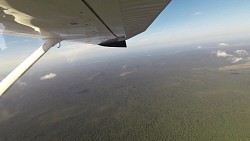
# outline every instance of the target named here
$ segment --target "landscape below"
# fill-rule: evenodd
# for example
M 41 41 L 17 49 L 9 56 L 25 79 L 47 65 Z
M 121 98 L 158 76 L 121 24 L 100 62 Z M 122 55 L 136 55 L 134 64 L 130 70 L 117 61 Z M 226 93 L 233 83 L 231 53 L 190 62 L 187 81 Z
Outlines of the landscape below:
M 177 52 L 172 49 L 151 50 L 118 56 L 106 57 L 85 61 L 80 60 L 69 63 L 65 61 L 59 62 L 57 66 L 40 68 L 36 65 L 14 85 L 0 100 L 0 141 L 12 141 L 16 140 L 23 141 L 66 141 L 70 140 L 113 141 L 123 140 L 132 141 L 148 141 L 199 140 L 203 141 L 220 140 L 230 141 L 241 140 L 248 140 L 250 136 L 250 76 L 248 54 L 236 54 L 238 49 L 249 53 L 249 46 L 231 47 L 223 48 L 225 52 L 231 55 L 221 55 L 221 49 L 217 47 L 211 48 L 191 49 L 187 50 L 186 46 Z M 39 78 L 46 72 L 52 72 L 57 75 L 52 79 L 44 80 Z M 235 56 L 243 59 L 234 60 Z

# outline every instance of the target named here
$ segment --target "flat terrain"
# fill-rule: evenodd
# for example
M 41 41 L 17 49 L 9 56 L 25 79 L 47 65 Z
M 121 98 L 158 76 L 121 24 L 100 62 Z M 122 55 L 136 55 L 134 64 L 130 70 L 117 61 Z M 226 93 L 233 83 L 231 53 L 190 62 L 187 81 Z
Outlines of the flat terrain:
M 52 67 L 43 67 L 35 66 L 0 99 L 0 141 L 12 141 L 16 140 L 21 141 L 66 141 L 70 140 L 103 141 L 116 141 L 120 140 L 131 141 L 151 141 L 155 140 L 170 141 L 176 140 L 201 141 L 222 140 L 226 141 L 245 140 L 250 140 L 250 72 L 248 68 L 240 69 L 220 69 L 234 65 L 241 65 L 248 62 L 248 59 L 235 63 L 231 63 L 228 57 L 217 57 L 215 53 L 219 48 L 196 49 L 186 50 L 185 48 L 173 53 L 173 49 L 150 50 L 138 53 L 124 54 L 118 56 L 95 58 L 85 61 L 79 60 L 69 64 L 63 61 L 53 64 Z M 40 80 L 40 77 L 51 72 L 57 74 L 54 79 L 44 80 Z M 232 54 L 238 48 L 230 47 L 225 50 Z M 246 50 L 250 47 L 241 47 Z

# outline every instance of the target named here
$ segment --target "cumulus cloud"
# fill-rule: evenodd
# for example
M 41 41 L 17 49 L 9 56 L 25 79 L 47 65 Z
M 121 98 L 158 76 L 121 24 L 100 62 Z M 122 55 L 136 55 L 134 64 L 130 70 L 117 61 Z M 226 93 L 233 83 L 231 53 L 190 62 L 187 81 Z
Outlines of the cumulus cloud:
M 121 73 L 120 76 L 125 76 L 134 72 L 133 71 L 129 72 Z
M 193 15 L 197 16 L 202 14 L 202 12 L 198 11 L 196 12 L 194 12 Z
M 41 77 L 40 76 L 40 80 L 47 80 L 55 78 L 57 75 L 53 73 L 50 73 L 48 74 Z
M 216 54 L 217 58 L 218 57 L 224 58 L 232 63 L 237 63 L 243 61 L 249 60 L 250 57 L 249 56 L 248 58 L 249 54 L 246 50 L 237 50 L 233 52 L 236 54 L 231 55 L 233 54 L 229 54 L 225 51 L 219 50 L 217 51 L 213 51 L 212 54 Z
M 222 47 L 228 46 L 230 44 L 224 43 L 219 43 L 218 45 Z
M 217 57 L 230 57 L 234 55 L 229 54 L 224 51 L 218 50 L 216 53 Z
M 250 54 L 245 50 L 236 50 L 235 52 L 238 56 L 242 57 L 246 57 Z
M 197 49 L 201 49 L 203 47 L 201 46 L 197 46 Z
M 233 59 L 232 57 L 231 63 L 236 63 L 242 60 L 243 58 L 234 57 Z

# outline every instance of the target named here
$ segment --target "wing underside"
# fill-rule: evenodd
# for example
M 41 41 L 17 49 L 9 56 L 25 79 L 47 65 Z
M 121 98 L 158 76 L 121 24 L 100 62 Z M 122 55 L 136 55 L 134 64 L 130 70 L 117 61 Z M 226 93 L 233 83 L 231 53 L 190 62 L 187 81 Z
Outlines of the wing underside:
M 30 36 L 44 39 L 57 37 L 63 40 L 69 40 L 95 44 L 99 44 L 105 42 L 117 40 L 118 41 L 123 41 L 132 37 L 146 30 L 163 9 L 168 5 L 171 0 L 93 0 L 35 0 L 37 1 L 31 0 L 0 0 L 0 9 L 1 13 L 0 20 L 4 27 L 4 33 L 25 36 Z

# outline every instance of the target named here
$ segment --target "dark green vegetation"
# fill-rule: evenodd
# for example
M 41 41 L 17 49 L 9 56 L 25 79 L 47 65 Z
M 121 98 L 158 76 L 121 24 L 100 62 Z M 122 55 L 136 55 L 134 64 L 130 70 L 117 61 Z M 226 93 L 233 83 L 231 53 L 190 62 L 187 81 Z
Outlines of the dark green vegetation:
M 103 141 L 115 141 L 124 140 L 131 141 L 136 140 L 146 141 L 159 140 L 166 141 L 197 140 L 201 141 L 222 140 L 228 141 L 243 140 L 250 140 L 250 72 L 246 70 L 234 72 L 219 71 L 218 68 L 231 64 L 224 58 L 217 58 L 215 54 L 210 53 L 218 49 L 196 49 L 172 54 L 170 50 L 155 52 L 150 51 L 136 54 L 139 56 L 129 55 L 123 55 L 119 57 L 105 58 L 101 60 L 105 62 L 85 63 L 77 62 L 73 64 L 62 65 L 51 68 L 45 68 L 40 72 L 36 65 L 21 81 L 27 83 L 22 90 L 17 83 L 0 101 L 0 141 L 29 141 L 33 140 L 40 141 L 66 141 L 70 140 Z M 39 77 L 49 72 L 53 72 L 58 75 L 54 79 L 40 81 Z M 228 48 L 232 51 L 236 49 Z M 31 73 L 34 70 L 35 74 Z

